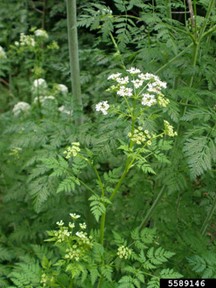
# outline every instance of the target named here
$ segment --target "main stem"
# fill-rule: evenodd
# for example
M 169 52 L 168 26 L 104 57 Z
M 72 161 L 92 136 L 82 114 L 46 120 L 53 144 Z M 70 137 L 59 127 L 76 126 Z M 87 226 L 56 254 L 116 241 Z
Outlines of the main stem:
M 73 106 L 75 124 L 82 124 L 83 120 L 83 108 L 81 92 L 80 75 L 79 59 L 78 38 L 77 28 L 76 5 L 76 0 L 66 0 L 67 12 L 67 20 L 68 38 L 69 50 L 70 66 L 71 82 L 71 86 L 73 98 L 73 100 L 74 108 Z

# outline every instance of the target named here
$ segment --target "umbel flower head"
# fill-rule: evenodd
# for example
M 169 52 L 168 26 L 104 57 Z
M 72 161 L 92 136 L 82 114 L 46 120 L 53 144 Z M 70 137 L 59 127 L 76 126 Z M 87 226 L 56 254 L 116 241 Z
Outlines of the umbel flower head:
M 35 36 L 37 37 L 46 40 L 44 39 L 48 39 L 48 33 L 43 29 L 38 29 L 34 31 Z
M 24 102 L 20 101 L 22 102 L 18 102 L 13 108 L 12 111 L 16 117 L 17 116 L 20 114 L 20 113 L 28 111 L 30 108 L 31 107 L 28 103 Z
M 129 259 L 132 253 L 132 250 L 129 248 L 123 245 L 119 247 L 117 253 L 118 257 L 121 259 Z
M 173 126 L 168 122 L 169 121 L 164 120 L 164 134 L 169 136 L 172 137 L 176 136 L 177 134 L 177 132 L 174 132 Z
M 40 96 L 44 96 L 45 92 L 46 94 L 47 88 L 48 86 L 46 81 L 44 80 L 46 79 L 41 78 L 37 78 L 39 79 L 35 79 L 33 82 L 32 89 L 33 94 L 39 96 L 39 94 L 41 94 Z
M 114 83 L 107 91 L 115 92 L 117 96 L 124 98 L 128 105 L 127 98 L 136 99 L 138 105 L 146 107 L 150 107 L 156 105 L 163 107 L 165 107 L 169 104 L 169 100 L 165 98 L 162 91 L 167 87 L 166 82 L 161 81 L 158 76 L 150 73 L 142 73 L 140 69 L 133 67 L 126 70 L 127 76 L 123 73 L 117 72 L 113 74 L 109 75 L 108 79 Z M 100 101 L 96 106 L 96 111 L 99 111 L 106 115 L 108 114 L 108 110 L 110 106 L 107 101 Z
M 68 93 L 68 89 L 67 86 L 66 86 L 63 84 L 57 84 L 57 86 L 56 87 L 59 92 L 63 94 L 67 94 Z
M 107 112 L 110 106 L 109 107 L 108 101 L 103 101 L 99 102 L 96 106 L 96 111 L 100 111 L 101 112 L 105 115 L 107 115 L 108 112 Z
M 72 141 L 71 146 L 67 147 L 67 149 L 62 153 L 65 154 L 65 158 L 68 159 L 70 159 L 72 157 L 78 156 L 77 155 L 80 151 L 80 143 L 78 142 L 73 142 Z
M 35 88 L 44 87 L 42 88 L 47 88 L 47 84 L 45 80 L 42 78 L 37 78 L 39 79 L 35 79 L 33 83 L 33 87 Z

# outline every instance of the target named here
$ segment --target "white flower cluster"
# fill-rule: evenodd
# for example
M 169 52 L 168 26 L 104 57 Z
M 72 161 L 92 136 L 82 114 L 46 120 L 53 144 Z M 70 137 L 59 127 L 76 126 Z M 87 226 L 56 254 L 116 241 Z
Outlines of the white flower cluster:
M 67 260 L 72 261 L 78 261 L 84 257 L 87 252 L 91 249 L 93 245 L 92 241 L 92 237 L 87 235 L 88 234 L 84 231 L 87 227 L 85 222 L 81 223 L 79 223 L 79 226 L 81 230 L 75 232 L 73 231 L 76 226 L 76 222 L 80 217 L 81 216 L 75 213 L 70 213 L 70 217 L 72 218 L 73 223 L 69 221 L 68 227 L 64 226 L 64 222 L 61 220 L 56 223 L 58 225 L 59 229 L 60 230 L 51 231 L 50 235 L 54 237 L 51 239 L 57 242 L 57 243 L 61 243 L 65 241 L 68 243 L 66 244 L 70 243 L 70 247 L 65 250 L 65 254 L 64 258 Z
M 16 117 L 17 116 L 22 112 L 25 112 L 29 110 L 30 109 L 30 105 L 28 103 L 24 102 L 19 102 L 13 107 L 12 111 Z
M 80 218 L 80 215 L 75 213 L 71 213 L 69 214 L 73 220 L 76 220 Z
M 2 46 L 0 46 L 0 59 L 6 59 L 7 58 L 6 53 L 4 50 Z
M 169 104 L 169 100 L 165 98 L 162 92 L 163 89 L 166 89 L 167 85 L 166 82 L 161 81 L 158 76 L 150 73 L 141 73 L 140 69 L 134 67 L 130 67 L 132 68 L 126 70 L 129 75 L 124 75 L 118 72 L 110 75 L 107 80 L 111 80 L 115 82 L 108 91 L 115 91 L 118 96 L 125 97 L 133 97 L 140 100 L 141 105 L 145 106 L 150 107 L 157 104 L 160 106 L 165 107 Z M 105 115 L 107 115 L 109 107 L 108 101 L 102 101 L 96 105 L 96 111 L 101 111 Z
M 126 259 L 130 258 L 131 254 L 132 254 L 132 250 L 129 248 L 123 245 L 119 247 L 117 253 L 118 257 L 121 259 Z
M 50 95 L 51 96 L 45 96 L 46 93 L 47 95 L 47 90 L 48 86 L 46 80 L 42 78 L 38 78 L 33 81 L 32 88 L 32 92 L 35 97 L 34 102 L 35 103 L 36 103 L 40 102 L 41 104 L 45 102 L 47 100 L 53 100 L 55 99 L 54 96 Z
M 69 115 L 70 115 L 73 113 L 67 109 L 63 104 L 62 106 L 61 106 L 58 108 L 59 112 Z
M 148 130 L 144 130 L 143 132 L 143 128 L 139 126 L 136 130 L 135 128 L 133 134 L 130 132 L 128 133 L 128 137 L 134 142 L 139 145 L 145 143 L 148 145 L 151 145 L 152 143 L 151 139 L 153 138 L 153 135 L 150 134 Z
M 67 147 L 67 149 L 62 153 L 65 154 L 65 158 L 68 159 L 70 159 L 72 157 L 78 156 L 77 155 L 80 151 L 80 143 L 78 142 L 73 142 L 72 141 L 71 146 Z
M 38 29 L 34 31 L 35 36 L 38 37 L 45 39 L 48 39 L 48 33 L 43 29 Z
M 100 111 L 105 115 L 107 115 L 108 112 L 107 112 L 110 106 L 108 103 L 108 101 L 102 101 L 97 104 L 96 105 L 96 111 Z
M 67 94 L 68 93 L 68 89 L 67 86 L 66 86 L 63 84 L 57 84 L 56 87 L 59 92 L 63 94 Z
M 26 35 L 23 33 L 21 33 L 20 35 L 20 39 L 19 43 L 17 40 L 15 43 L 16 46 L 22 46 L 31 47 L 35 47 L 35 43 L 36 45 L 35 41 L 34 37 L 33 37 L 30 35 Z
M 47 84 L 45 80 L 46 79 L 40 78 L 36 79 L 33 81 L 33 84 L 32 89 L 34 90 L 39 88 L 42 89 L 40 88 L 45 89 L 47 88 Z
M 55 97 L 51 95 L 47 96 L 39 96 L 35 97 L 34 101 L 32 102 L 37 103 L 38 101 L 42 104 L 43 104 L 48 100 L 53 100 L 51 101 L 55 100 Z

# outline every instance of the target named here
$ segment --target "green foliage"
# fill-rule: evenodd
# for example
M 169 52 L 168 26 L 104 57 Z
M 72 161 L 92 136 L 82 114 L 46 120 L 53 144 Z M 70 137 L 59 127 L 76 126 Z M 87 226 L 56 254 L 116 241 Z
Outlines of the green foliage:
M 0 58 L 0 138 L 0 218 L 0 287 L 90 287 L 104 288 L 123 287 L 159 287 L 159 278 L 195 278 L 215 278 L 215 212 L 216 208 L 215 193 L 216 182 L 215 177 L 216 147 L 215 120 L 215 41 L 216 21 L 214 0 L 193 1 L 194 23 L 184 1 L 164 1 L 116 0 L 109 3 L 105 1 L 81 1 L 77 4 L 82 92 L 84 107 L 84 124 L 74 125 L 73 95 L 58 90 L 58 83 L 70 84 L 70 76 L 66 22 L 66 9 L 64 1 L 15 1 L 0 0 L 1 31 L 0 43 L 8 58 Z M 144 73 L 149 72 L 157 75 L 168 84 L 163 96 L 170 104 L 164 107 L 160 106 L 145 107 L 137 104 L 141 96 L 138 92 L 135 98 L 128 97 L 126 102 L 117 95 L 118 85 L 108 91 L 111 84 L 107 76 L 119 72 L 124 77 L 131 66 L 137 67 Z M 70 211 L 76 211 L 87 224 L 87 234 L 92 243 L 91 249 L 84 249 L 77 239 L 78 225 L 67 240 L 60 243 L 44 242 L 47 237 L 46 230 L 51 238 L 55 236 L 54 224 L 61 219 L 67 224 Z M 66 252 L 75 243 L 83 249 L 82 259 L 77 260 L 65 258 Z M 64 152 L 74 142 L 80 142 L 80 151 L 76 157 L 66 158 Z M 95 111 L 95 104 L 106 99 L 110 105 L 107 116 Z M 177 135 L 172 139 L 165 134 L 164 119 L 176 126 Z M 16 103 L 24 100 L 30 108 L 14 116 L 13 108 Z M 46 78 L 47 88 L 36 92 L 32 82 L 38 78 Z M 38 27 L 47 30 L 49 38 L 43 41 L 34 35 Z M 21 45 L 20 32 L 36 42 L 35 46 Z M 141 141 L 145 130 L 149 130 L 151 146 Z M 40 101 L 47 96 L 54 96 L 53 100 Z
M 197 255 L 191 256 L 193 257 L 188 258 L 189 265 L 192 267 L 192 272 L 193 270 L 196 274 L 197 272 L 198 277 L 203 278 L 215 278 L 216 276 L 216 272 L 215 274 L 216 269 L 215 264 L 215 254 L 209 251 L 208 250 L 205 254 Z

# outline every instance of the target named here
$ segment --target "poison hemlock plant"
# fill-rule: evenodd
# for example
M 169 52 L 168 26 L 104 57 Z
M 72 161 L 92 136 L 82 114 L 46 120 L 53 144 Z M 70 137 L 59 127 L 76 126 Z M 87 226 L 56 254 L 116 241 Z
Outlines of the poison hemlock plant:
M 67 52 L 66 11 L 64 3 L 55 4 L 51 1 L 45 5 L 40 1 L 33 7 L 19 3 L 12 7 L 2 0 L 5 5 L 1 14 L 9 8 L 16 19 L 20 19 L 19 24 L 5 22 L 8 27 L 0 37 L 2 49 L 0 84 L 2 108 L 0 118 L 1 150 L 0 181 L 1 234 L 0 287 L 42 287 L 47 280 L 50 286 L 68 287 L 72 280 L 77 287 L 128 287 L 128 282 L 131 287 L 158 287 L 158 279 L 162 277 L 181 277 L 177 270 L 186 277 L 214 277 L 215 229 L 214 223 L 216 206 L 215 187 L 215 66 L 215 1 L 193 1 L 194 22 L 187 12 L 187 6 L 181 1 L 158 1 L 152 5 L 136 0 L 126 1 L 116 0 L 108 7 L 98 0 L 90 3 L 80 0 L 80 8 L 79 27 L 82 93 L 84 106 L 84 124 L 77 126 L 73 124 L 73 109 L 67 87 L 55 83 L 69 83 L 69 69 Z M 68 223 L 68 215 L 72 210 L 80 214 L 81 223 L 85 222 L 87 227 L 84 236 L 91 240 L 92 247 L 84 248 L 83 260 L 66 259 L 66 243 L 44 242 L 46 230 L 56 232 L 54 223 Z M 38 38 L 35 27 L 27 34 L 27 28 L 35 25 L 40 20 L 48 30 L 49 38 Z M 76 233 L 81 229 L 78 224 L 66 240 L 79 242 Z M 129 63 L 144 72 L 129 68 Z M 168 89 L 164 90 L 166 85 L 159 78 L 167 80 Z M 171 121 L 176 128 L 177 136 L 171 127 Z M 51 40 L 60 40 L 58 46 Z M 16 7 L 25 8 L 18 10 L 14 13 Z M 71 233 L 71 228 L 64 224 L 67 229 Z M 75 271 L 72 279 L 70 270 Z M 111 74 L 109 81 L 104 80 Z

